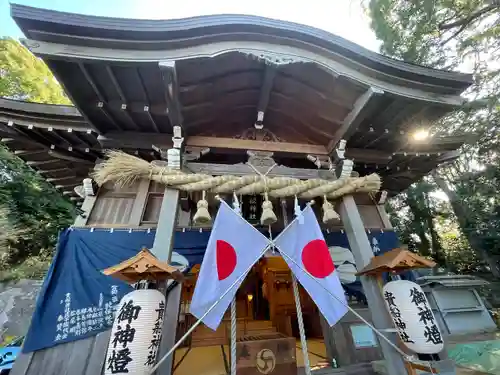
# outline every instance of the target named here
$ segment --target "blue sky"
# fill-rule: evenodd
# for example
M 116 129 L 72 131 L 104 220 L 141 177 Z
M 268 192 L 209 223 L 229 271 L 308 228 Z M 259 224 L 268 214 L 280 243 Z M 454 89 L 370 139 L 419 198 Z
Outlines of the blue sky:
M 378 50 L 379 44 L 369 26 L 369 18 L 365 15 L 361 5 L 362 0 L 309 0 L 305 1 L 293 0 L 252 0 L 248 1 L 240 0 L 182 0 L 178 2 L 171 0 L 13 0 L 14 3 L 68 12 L 112 17 L 150 19 L 169 19 L 211 14 L 249 14 L 296 22 L 320 28 L 336 34 L 374 51 Z M 0 36 L 23 37 L 22 33 L 10 17 L 9 0 L 0 0 Z

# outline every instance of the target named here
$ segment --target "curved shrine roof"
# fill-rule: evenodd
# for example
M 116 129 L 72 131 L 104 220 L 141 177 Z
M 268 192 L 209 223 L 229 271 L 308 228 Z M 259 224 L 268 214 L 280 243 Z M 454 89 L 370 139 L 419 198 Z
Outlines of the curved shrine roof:
M 377 171 L 382 177 L 385 189 L 397 193 L 450 157 L 449 151 L 455 150 L 464 142 L 465 137 L 435 138 L 417 144 L 411 141 L 411 134 L 418 128 L 431 129 L 434 121 L 463 103 L 461 94 L 472 82 L 471 75 L 428 68 L 399 61 L 374 53 L 330 33 L 307 26 L 259 17 L 234 15 L 206 16 L 177 20 L 132 20 L 79 15 L 34 8 L 12 4 L 12 16 L 28 39 L 23 42 L 32 52 L 44 59 L 78 109 L 64 110 L 82 114 L 78 121 L 90 129 L 93 137 L 88 148 L 97 154 L 104 148 L 121 148 L 151 157 L 152 142 L 170 141 L 173 125 L 181 125 L 187 145 L 201 148 L 208 144 L 212 151 L 198 161 L 234 164 L 246 160 L 245 150 L 227 150 L 238 140 L 257 140 L 274 151 L 277 163 L 300 168 L 316 168 L 304 155 L 309 153 L 326 158 L 332 154 L 339 139 L 347 139 L 347 157 L 354 159 L 356 171 L 363 175 Z M 42 123 L 56 120 L 45 110 L 30 104 Z M 263 126 L 262 135 L 255 135 L 255 122 Z M 290 152 L 301 148 L 307 152 Z

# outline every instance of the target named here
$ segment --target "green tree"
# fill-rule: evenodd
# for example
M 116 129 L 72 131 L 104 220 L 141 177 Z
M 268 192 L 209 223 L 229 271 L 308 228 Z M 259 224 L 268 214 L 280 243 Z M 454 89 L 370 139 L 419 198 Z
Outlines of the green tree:
M 72 224 L 76 209 L 70 202 L 65 199 L 49 184 L 20 160 L 4 147 L 0 147 L 0 207 L 2 207 L 0 224 L 3 231 L 0 243 L 0 257 L 4 270 L 14 266 L 21 265 L 25 260 L 35 256 L 44 259 L 51 256 L 59 231 Z
M 446 217 L 447 214 L 442 212 L 442 208 L 438 201 L 430 195 L 435 190 L 435 186 L 430 182 L 423 180 L 410 186 L 407 190 L 390 201 L 388 205 L 388 212 L 391 217 L 393 225 L 398 233 L 402 242 L 406 244 L 411 251 L 417 252 L 424 256 L 432 258 L 442 267 L 448 267 L 446 253 L 442 246 L 435 219 Z
M 437 124 L 436 134 L 454 134 L 473 133 L 479 136 L 464 146 L 462 156 L 456 161 L 433 172 L 433 180 L 448 197 L 456 221 L 460 230 L 460 235 L 454 236 L 461 240 L 465 238 L 477 256 L 485 262 L 496 277 L 500 277 L 498 262 L 500 252 L 499 229 L 500 214 L 499 205 L 498 177 L 500 173 L 500 136 L 497 128 L 500 118 L 500 19 L 500 0 L 370 0 L 366 2 L 372 21 L 371 26 L 382 43 L 381 51 L 391 57 L 436 68 L 473 70 L 474 83 L 466 94 L 470 102 Z M 446 246 L 451 246 L 450 236 L 441 235 L 438 239 L 446 250 Z M 455 249 L 460 248 L 466 251 L 465 247 L 452 245 Z
M 48 68 L 42 60 L 36 57 L 28 50 L 18 42 L 10 38 L 0 38 L 0 96 L 33 102 L 56 104 L 71 104 L 64 92 Z
M 49 265 L 59 230 L 72 224 L 75 213 L 75 207 L 25 163 L 4 147 L 0 147 L 0 278 L 27 277 L 40 276 Z M 0 42 L 0 96 L 29 101 L 54 104 L 70 104 L 63 91 L 43 61 L 35 57 L 17 41 L 4 37 Z

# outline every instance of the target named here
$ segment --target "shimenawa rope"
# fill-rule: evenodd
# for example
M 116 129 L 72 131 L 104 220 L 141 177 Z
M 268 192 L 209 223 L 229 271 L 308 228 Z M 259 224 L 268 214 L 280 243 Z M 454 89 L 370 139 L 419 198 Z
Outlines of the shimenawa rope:
M 380 177 L 376 174 L 360 177 L 350 177 L 333 180 L 312 179 L 306 180 L 284 177 L 268 177 L 264 174 L 259 173 L 254 175 L 238 176 L 227 175 L 221 176 L 213 176 L 200 173 L 188 173 L 172 168 L 157 165 L 120 151 L 109 151 L 107 160 L 94 172 L 93 177 L 99 185 L 110 182 L 120 185 L 129 185 L 140 179 L 147 179 L 161 183 L 175 189 L 190 192 L 202 192 L 202 198 L 197 204 L 197 211 L 194 217 L 195 223 L 206 223 L 211 221 L 205 193 L 246 195 L 257 194 L 263 194 L 266 198 L 263 204 L 263 213 L 261 219 L 263 225 L 271 224 L 277 219 L 272 210 L 272 204 L 267 198 L 299 197 L 304 199 L 324 198 L 323 211 L 324 209 L 323 222 L 328 223 L 338 220 L 338 214 L 334 211 L 333 206 L 328 200 L 336 199 L 348 194 L 359 192 L 373 193 L 379 191 L 381 184 Z

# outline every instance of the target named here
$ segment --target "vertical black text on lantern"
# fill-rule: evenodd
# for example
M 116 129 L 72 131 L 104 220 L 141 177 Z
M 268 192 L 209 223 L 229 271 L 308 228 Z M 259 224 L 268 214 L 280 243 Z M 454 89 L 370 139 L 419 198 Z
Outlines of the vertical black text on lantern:
M 158 308 L 154 310 L 157 314 L 156 320 L 152 332 L 152 338 L 150 344 L 148 348 L 149 350 L 147 358 L 145 364 L 147 366 L 153 366 L 156 362 L 157 353 L 161 342 L 162 328 L 163 321 L 165 308 L 165 304 L 163 301 L 159 301 Z
M 108 359 L 107 358 L 108 368 L 112 374 L 128 373 L 128 364 L 133 361 L 130 350 L 128 347 L 128 343 L 132 343 L 134 340 L 136 329 L 131 327 L 131 323 L 137 319 L 141 310 L 141 306 L 135 305 L 133 300 L 129 300 L 128 302 L 122 305 L 117 317 L 117 328 L 112 339 L 113 348 Z
M 399 335 L 402 341 L 406 343 L 415 343 L 411 339 L 406 331 L 406 324 L 401 318 L 401 313 L 396 303 L 396 299 L 393 293 L 387 291 L 384 293 L 384 297 L 387 303 L 394 322 L 399 331 Z
M 411 301 L 418 309 L 419 321 L 424 324 L 424 336 L 427 342 L 431 342 L 436 345 L 438 344 L 442 344 L 443 342 L 440 331 L 436 324 L 432 311 L 429 306 L 426 298 L 424 293 L 416 288 L 410 289 L 410 295 Z

